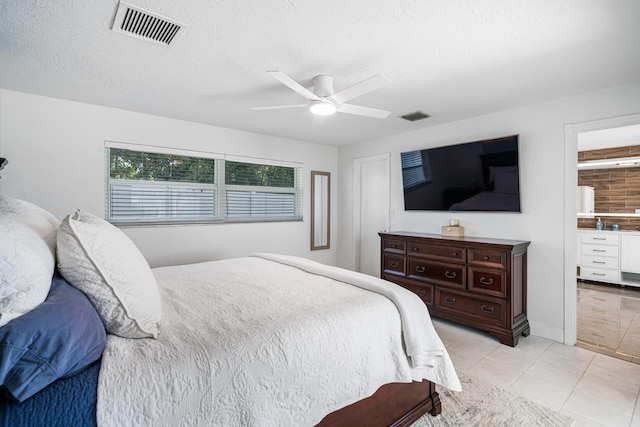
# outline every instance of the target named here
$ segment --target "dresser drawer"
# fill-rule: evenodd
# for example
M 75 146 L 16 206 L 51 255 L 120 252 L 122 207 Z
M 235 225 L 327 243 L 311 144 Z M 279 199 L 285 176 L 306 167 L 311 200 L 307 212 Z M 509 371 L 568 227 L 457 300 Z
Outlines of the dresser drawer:
M 468 267 L 468 290 L 478 293 L 498 297 L 506 297 L 506 271 L 503 270 L 487 269 L 472 267 Z
M 417 295 L 429 306 L 433 305 L 434 292 L 434 286 L 428 283 L 424 283 L 418 284 L 414 281 L 404 280 L 400 278 L 392 276 L 386 277 L 383 276 L 383 278 L 396 284 L 401 286 Z
M 406 250 L 406 242 L 401 240 L 384 239 L 382 243 L 383 247 L 383 251 L 386 252 L 399 253 L 404 254 Z
M 466 260 L 466 249 L 462 248 L 446 246 L 437 246 L 423 243 L 407 242 L 407 253 L 412 256 L 418 257 L 438 260 L 459 262 L 464 263 Z
M 607 257 L 618 257 L 619 253 L 618 246 L 596 245 L 586 244 L 582 244 L 581 251 L 583 256 L 588 255 Z
M 614 257 L 594 256 L 588 256 L 586 255 L 582 257 L 581 264 L 582 267 L 600 268 L 611 269 L 618 269 L 618 258 Z
M 424 281 L 430 281 L 442 285 L 464 288 L 466 281 L 466 269 L 464 265 L 441 263 L 439 262 L 408 258 L 407 265 L 408 278 Z
M 463 316 L 471 316 L 482 321 L 504 325 L 506 323 L 505 302 L 492 299 L 485 299 L 473 297 L 468 295 L 453 291 L 437 288 L 435 298 L 435 305 L 438 310 L 453 312 Z
M 582 243 L 593 244 L 618 245 L 619 241 L 619 236 L 617 233 L 587 232 L 581 232 Z
M 383 272 L 387 274 L 396 274 L 404 276 L 405 274 L 405 258 L 404 256 L 385 253 L 383 255 Z
M 620 278 L 619 270 L 611 270 L 586 267 L 581 266 L 580 271 L 580 277 L 587 280 L 601 281 L 612 282 L 619 282 Z
M 468 264 L 473 265 L 477 265 L 486 267 L 499 268 L 505 269 L 507 264 L 507 259 L 508 253 L 501 251 L 478 249 L 467 249 Z

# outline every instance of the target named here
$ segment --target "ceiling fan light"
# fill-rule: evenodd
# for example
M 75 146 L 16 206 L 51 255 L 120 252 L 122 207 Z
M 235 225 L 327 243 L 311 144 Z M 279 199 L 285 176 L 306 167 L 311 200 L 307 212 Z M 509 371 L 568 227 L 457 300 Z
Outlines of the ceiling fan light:
M 310 105 L 310 110 L 312 114 L 316 115 L 325 116 L 334 114 L 336 111 L 336 105 L 329 101 L 312 101 Z

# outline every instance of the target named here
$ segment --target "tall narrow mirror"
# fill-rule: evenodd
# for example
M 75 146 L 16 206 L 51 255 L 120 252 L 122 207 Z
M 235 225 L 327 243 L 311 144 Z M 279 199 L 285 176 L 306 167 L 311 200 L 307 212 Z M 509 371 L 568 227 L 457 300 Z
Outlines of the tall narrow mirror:
M 311 171 L 311 250 L 330 249 L 330 172 Z

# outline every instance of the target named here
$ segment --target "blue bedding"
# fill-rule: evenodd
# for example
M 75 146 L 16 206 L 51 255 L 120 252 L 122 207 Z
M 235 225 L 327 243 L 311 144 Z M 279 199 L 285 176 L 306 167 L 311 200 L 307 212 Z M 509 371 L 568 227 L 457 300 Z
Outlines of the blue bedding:
M 83 371 L 69 378 L 59 379 L 27 400 L 21 403 L 7 400 L 0 397 L 0 427 L 75 426 L 89 427 L 96 426 L 96 410 L 98 378 L 100 367 L 100 361 L 97 361 Z

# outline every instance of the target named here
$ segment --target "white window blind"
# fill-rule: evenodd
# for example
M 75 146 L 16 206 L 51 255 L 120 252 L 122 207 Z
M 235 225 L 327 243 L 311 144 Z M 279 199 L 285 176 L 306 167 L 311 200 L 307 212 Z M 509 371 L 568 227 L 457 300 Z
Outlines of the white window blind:
M 253 159 L 249 162 L 229 161 L 208 156 L 173 154 L 164 149 L 158 153 L 148 150 L 140 151 L 138 146 L 133 149 L 122 148 L 123 144 L 106 148 L 108 165 L 107 169 L 106 216 L 110 222 L 129 225 L 145 224 L 202 223 L 210 222 L 247 221 L 302 220 L 302 167 L 296 167 L 258 163 Z

